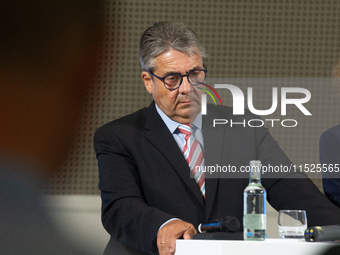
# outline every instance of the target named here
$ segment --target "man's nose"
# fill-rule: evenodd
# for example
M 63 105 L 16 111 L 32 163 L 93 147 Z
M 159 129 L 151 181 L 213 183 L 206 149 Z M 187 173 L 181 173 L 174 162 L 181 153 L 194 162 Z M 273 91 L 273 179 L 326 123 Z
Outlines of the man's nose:
M 181 86 L 179 88 L 180 91 L 178 92 L 183 93 L 190 93 L 192 89 L 192 85 L 190 83 L 188 79 L 188 77 L 183 77 L 183 80 Z

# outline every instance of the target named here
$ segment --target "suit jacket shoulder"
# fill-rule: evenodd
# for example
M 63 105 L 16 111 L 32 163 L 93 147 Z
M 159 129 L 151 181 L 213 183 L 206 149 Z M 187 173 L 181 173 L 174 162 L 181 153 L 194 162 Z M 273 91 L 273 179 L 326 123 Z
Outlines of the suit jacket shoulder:
M 109 129 L 122 127 L 123 128 L 132 128 L 130 127 L 137 128 L 144 127 L 146 118 L 150 113 L 149 114 L 150 109 L 152 112 L 152 105 L 148 106 L 150 107 L 146 107 L 139 110 L 135 112 L 117 119 L 105 124 L 99 128 L 98 127 L 99 132 L 105 132 Z

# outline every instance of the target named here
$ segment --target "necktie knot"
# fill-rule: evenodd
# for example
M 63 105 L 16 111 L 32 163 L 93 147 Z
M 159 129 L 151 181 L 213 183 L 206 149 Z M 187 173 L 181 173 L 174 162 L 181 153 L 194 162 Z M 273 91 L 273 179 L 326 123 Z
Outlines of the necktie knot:
M 192 129 L 191 124 L 180 124 L 178 127 L 179 132 L 180 132 L 186 136 L 191 135 L 192 135 Z

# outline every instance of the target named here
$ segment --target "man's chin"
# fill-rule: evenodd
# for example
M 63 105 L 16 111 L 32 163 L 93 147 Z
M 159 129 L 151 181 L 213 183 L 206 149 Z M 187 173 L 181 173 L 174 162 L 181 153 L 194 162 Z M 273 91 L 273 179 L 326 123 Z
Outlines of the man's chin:
M 186 110 L 187 111 L 182 111 L 181 114 L 179 114 L 181 121 L 178 122 L 185 123 L 190 123 L 195 120 L 197 116 L 200 112 L 200 108 L 193 108 L 191 107 Z

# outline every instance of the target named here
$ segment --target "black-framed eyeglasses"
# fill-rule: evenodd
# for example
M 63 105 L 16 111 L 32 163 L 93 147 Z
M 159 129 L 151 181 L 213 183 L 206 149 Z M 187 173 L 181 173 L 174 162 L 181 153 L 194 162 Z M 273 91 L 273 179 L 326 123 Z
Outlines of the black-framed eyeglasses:
M 170 90 L 174 90 L 180 87 L 183 81 L 183 77 L 187 77 L 188 80 L 191 85 L 196 86 L 203 84 L 206 78 L 206 74 L 207 70 L 205 66 L 206 65 L 203 65 L 205 69 L 196 69 L 185 75 L 183 75 L 176 73 L 172 73 L 167 75 L 163 77 L 160 77 L 149 71 L 148 72 L 160 80 L 162 80 L 164 84 L 165 88 L 169 89 Z

